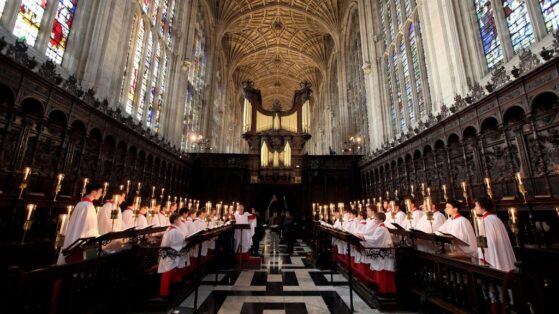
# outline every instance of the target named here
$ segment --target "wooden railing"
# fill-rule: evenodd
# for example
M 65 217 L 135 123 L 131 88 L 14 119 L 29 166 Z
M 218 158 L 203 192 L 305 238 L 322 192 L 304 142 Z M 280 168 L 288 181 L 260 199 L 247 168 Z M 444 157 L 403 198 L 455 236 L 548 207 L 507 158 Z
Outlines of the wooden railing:
M 549 292 L 555 291 L 553 280 L 558 272 L 545 261 L 541 261 L 541 265 L 546 267 L 544 279 L 541 275 L 542 271 L 538 268 L 532 276 L 533 268 L 538 266 L 531 263 L 517 263 L 518 268 L 508 273 L 478 264 L 476 260 L 468 260 L 443 254 L 435 254 L 420 251 L 412 246 L 396 246 L 395 251 L 397 268 L 396 275 L 398 294 L 398 304 L 402 307 L 416 310 L 419 307 L 430 313 L 557 313 L 559 307 L 554 300 L 554 294 Z M 336 261 L 332 260 L 331 249 L 331 234 L 322 226 L 315 224 L 312 244 L 315 250 L 315 259 L 319 267 L 329 268 L 329 264 Z M 518 258 L 523 258 L 517 252 Z M 348 267 L 340 264 L 341 267 Z
M 58 266 L 49 267 L 27 271 L 17 266 L 11 267 L 1 274 L 0 295 L 0 301 L 3 309 L 7 309 L 6 313 L 71 313 L 121 311 L 132 308 L 148 298 L 155 296 L 149 292 L 157 291 L 158 285 L 154 289 L 153 285 L 157 283 L 156 267 L 161 251 L 159 244 L 139 241 L 128 249 L 113 254 L 103 255 L 89 260 Z M 225 226 L 200 232 L 195 237 L 187 238 L 189 247 L 198 246 L 203 242 L 213 238 L 217 238 L 216 245 L 217 259 L 221 264 L 228 261 L 228 256 L 232 254 L 231 244 L 233 225 Z M 198 264 L 195 277 L 199 279 L 204 264 Z M 155 275 L 151 280 L 146 280 L 146 275 Z

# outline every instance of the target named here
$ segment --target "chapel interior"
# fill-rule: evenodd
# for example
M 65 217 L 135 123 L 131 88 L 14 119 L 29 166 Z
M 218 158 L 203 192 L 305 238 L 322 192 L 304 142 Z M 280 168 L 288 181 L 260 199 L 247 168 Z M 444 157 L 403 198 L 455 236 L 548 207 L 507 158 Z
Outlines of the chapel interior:
M 0 0 L 0 309 L 8 313 L 559 313 L 559 38 L 559 0 Z

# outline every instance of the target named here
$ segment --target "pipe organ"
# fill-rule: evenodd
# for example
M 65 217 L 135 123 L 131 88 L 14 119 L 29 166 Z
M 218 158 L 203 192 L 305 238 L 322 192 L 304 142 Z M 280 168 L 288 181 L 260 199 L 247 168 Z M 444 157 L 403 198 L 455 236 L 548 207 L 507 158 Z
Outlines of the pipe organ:
M 260 91 L 254 88 L 252 81 L 244 81 L 243 86 L 244 97 L 243 110 L 243 137 L 249 145 L 250 155 L 259 156 L 254 158 L 259 161 L 252 162 L 251 177 L 251 183 L 301 183 L 301 172 L 300 165 L 305 152 L 304 145 L 310 138 L 310 122 L 311 96 L 312 92 L 310 83 L 306 82 L 301 83 L 301 88 L 294 93 L 291 109 L 283 111 L 279 102 L 275 103 L 272 110 L 263 109 Z

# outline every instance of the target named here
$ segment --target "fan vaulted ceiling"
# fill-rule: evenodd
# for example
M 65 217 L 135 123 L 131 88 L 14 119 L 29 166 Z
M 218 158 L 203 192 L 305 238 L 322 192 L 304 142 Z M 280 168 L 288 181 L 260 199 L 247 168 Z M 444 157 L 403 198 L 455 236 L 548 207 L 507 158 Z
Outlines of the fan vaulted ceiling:
M 222 45 L 235 81 L 252 80 L 262 92 L 264 108 L 271 109 L 276 100 L 280 102 L 283 110 L 290 109 L 293 92 L 299 88 L 299 83 L 306 80 L 318 87 L 330 55 L 334 48 L 334 42 L 331 35 L 333 29 L 337 29 L 343 6 L 352 1 L 328 0 L 216 0 L 214 9 L 218 20 L 222 27 Z

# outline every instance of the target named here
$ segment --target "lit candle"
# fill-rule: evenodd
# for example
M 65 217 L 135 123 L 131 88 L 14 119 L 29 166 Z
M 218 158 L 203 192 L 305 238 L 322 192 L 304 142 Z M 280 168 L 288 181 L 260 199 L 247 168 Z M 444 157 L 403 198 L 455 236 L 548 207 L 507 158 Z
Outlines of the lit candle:
M 414 185 L 412 185 L 414 184 L 410 185 L 410 193 L 413 197 L 414 193 Z
M 152 198 L 156 197 L 155 196 L 155 191 L 156 187 L 154 186 L 152 186 Z
M 65 232 L 65 227 L 67 223 L 68 215 L 66 214 L 60 214 L 59 217 L 58 227 L 57 230 L 57 234 L 64 234 Z
M 134 200 L 134 209 L 139 210 L 141 202 L 141 198 L 140 196 L 136 196 Z
M 390 206 L 392 211 L 394 211 L 395 205 L 395 201 L 390 201 Z
M 425 210 L 427 211 L 431 211 L 432 205 L 432 198 L 430 197 L 426 197 L 425 200 L 425 208 L 426 206 Z
M 443 196 L 446 202 L 448 199 L 447 192 L 447 188 L 446 184 L 443 184 L 442 187 L 443 192 Z
M 411 199 L 407 198 L 406 197 L 405 202 L 406 210 L 409 212 L 413 211 L 412 210 L 412 206 L 411 206 L 412 204 Z
M 395 198 L 398 198 L 398 190 L 397 188 L 394 192 L 394 194 Z
M 478 220 L 477 216 L 475 212 L 475 209 L 472 209 L 471 211 L 471 215 L 473 222 L 472 220 L 474 227 L 475 235 L 479 236 L 480 235 L 479 232 Z
M 517 221 L 517 209 L 515 207 L 511 207 L 507 209 L 509 210 L 508 211 L 509 217 L 514 225 Z
M 522 173 L 518 172 L 516 174 L 516 178 L 519 185 L 522 185 L 523 184 L 521 174 Z
M 382 211 L 382 204 L 381 202 L 377 202 L 376 205 L 377 207 L 377 211 L 380 212 Z
M 421 192 L 422 196 L 425 196 L 425 184 L 423 183 L 421 183 Z
M 139 194 L 141 190 L 141 182 L 138 182 L 137 186 L 137 190 L 136 193 Z
M 427 195 L 430 196 L 431 196 L 431 188 L 429 187 L 427 187 Z
M 124 185 L 119 185 L 119 191 L 121 191 L 121 193 L 124 189 Z
M 32 169 L 30 167 L 26 167 L 25 166 L 24 171 L 23 181 L 27 181 L 28 178 L 30 174 Z
M 487 193 L 490 198 L 493 199 L 493 194 L 490 179 L 489 177 L 485 177 L 484 180 L 484 181 L 486 188 Z
M 130 190 L 130 186 L 131 182 L 130 180 L 127 180 L 126 189 L 126 194 L 128 194 Z
M 35 211 L 36 205 L 37 204 L 28 204 L 26 208 L 27 210 L 26 221 L 30 221 L 34 211 Z
M 83 197 L 85 195 L 86 187 L 88 183 L 89 179 L 88 181 L 88 178 L 84 178 L 83 181 L 83 185 L 81 195 Z
M 559 207 L 556 207 L 555 209 L 557 213 L 557 214 L 559 218 Z
M 58 173 L 57 179 L 58 177 L 57 185 L 60 185 L 61 183 L 64 178 L 64 174 L 60 173 L 59 175 Z

